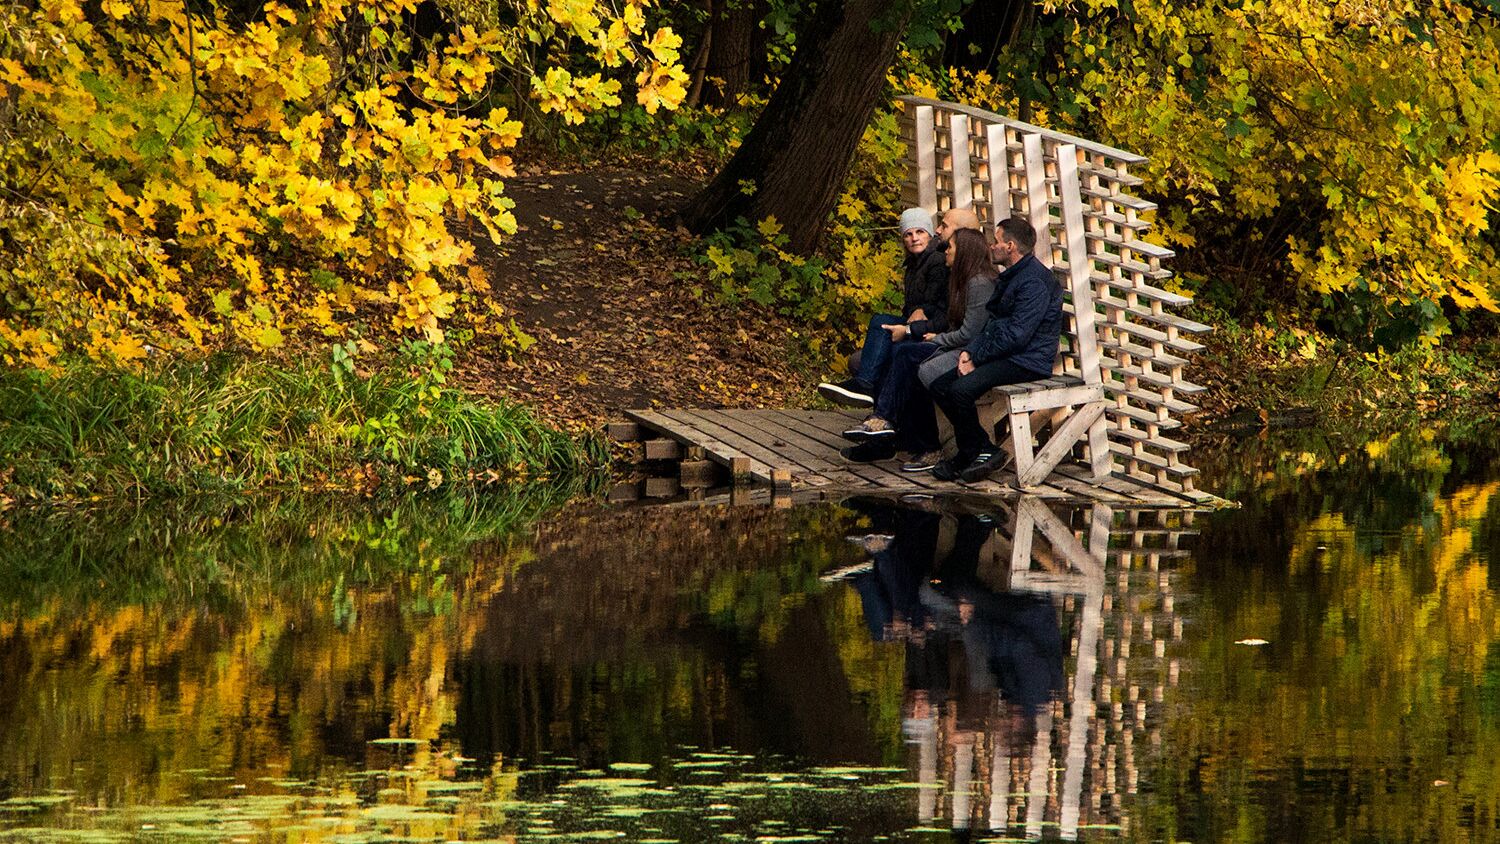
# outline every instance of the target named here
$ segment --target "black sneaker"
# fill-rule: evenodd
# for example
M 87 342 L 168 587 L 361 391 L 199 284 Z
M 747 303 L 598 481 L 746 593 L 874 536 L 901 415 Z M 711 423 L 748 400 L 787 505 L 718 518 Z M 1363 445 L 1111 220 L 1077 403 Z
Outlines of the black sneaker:
M 942 481 L 955 481 L 959 479 L 963 469 L 967 467 L 968 461 L 960 464 L 956 457 L 939 461 L 931 470 L 932 476 L 936 479 Z
M 1010 463 L 1010 455 L 1002 450 L 996 449 L 992 451 L 986 451 L 977 456 L 975 461 L 960 473 L 961 480 L 966 483 L 974 483 L 984 480 Z
M 874 390 L 873 386 L 866 382 L 853 378 L 835 383 L 825 382 L 819 384 L 817 388 L 820 394 L 834 403 L 854 407 L 866 407 L 873 406 L 874 402 L 873 394 Z
M 852 462 L 873 462 L 893 458 L 897 451 L 893 444 L 881 441 L 868 441 L 852 446 L 841 449 L 840 453 L 843 458 Z
M 918 473 L 932 470 L 941 460 L 941 451 L 932 451 L 917 455 L 902 465 L 901 471 L 911 473 Z

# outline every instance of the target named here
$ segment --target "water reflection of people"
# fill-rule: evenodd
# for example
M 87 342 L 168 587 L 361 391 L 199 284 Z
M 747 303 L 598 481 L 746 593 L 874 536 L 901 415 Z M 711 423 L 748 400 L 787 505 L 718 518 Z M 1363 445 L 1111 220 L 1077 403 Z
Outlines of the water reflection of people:
M 872 534 L 859 538 L 870 554 L 870 564 L 840 572 L 860 594 L 871 635 L 880 640 L 904 640 L 907 649 L 902 733 L 915 750 L 918 785 L 918 819 L 925 824 L 937 817 L 944 788 L 939 782 L 940 771 L 950 784 L 953 829 L 967 830 L 975 813 L 974 799 L 987 789 L 974 787 L 977 773 L 996 784 L 1003 769 L 1007 784 L 1012 752 L 1026 754 L 1037 732 L 1037 718 L 1063 690 L 1063 638 L 1052 597 L 997 590 L 981 573 L 981 561 L 998 537 L 994 517 L 967 513 L 943 514 L 930 510 L 897 508 L 875 521 L 892 534 Z M 988 827 L 1008 826 L 1006 800 L 991 793 Z

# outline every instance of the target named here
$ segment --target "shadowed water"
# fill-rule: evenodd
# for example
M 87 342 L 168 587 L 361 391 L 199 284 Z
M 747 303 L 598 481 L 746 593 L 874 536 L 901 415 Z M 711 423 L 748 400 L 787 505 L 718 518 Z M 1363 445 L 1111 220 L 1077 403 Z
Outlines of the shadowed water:
M 1205 486 L 1242 502 L 1243 509 L 1197 515 L 1017 504 L 859 499 L 813 506 L 607 508 L 544 492 L 367 509 L 313 500 L 85 514 L 6 513 L 0 535 L 0 840 L 487 840 L 778 841 L 1006 839 L 1245 841 L 1464 841 L 1496 838 L 1500 751 L 1500 637 L 1489 564 L 1500 543 L 1500 464 L 1484 437 L 1456 445 L 1416 434 L 1349 442 L 1308 435 L 1204 449 Z

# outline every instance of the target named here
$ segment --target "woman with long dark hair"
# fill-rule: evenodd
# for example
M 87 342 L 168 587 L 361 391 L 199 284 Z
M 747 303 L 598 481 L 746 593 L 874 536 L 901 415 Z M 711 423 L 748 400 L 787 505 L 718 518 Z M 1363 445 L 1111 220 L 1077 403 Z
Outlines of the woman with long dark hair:
M 985 304 L 994 291 L 995 274 L 985 236 L 976 230 L 962 229 L 953 234 L 946 256 L 949 269 L 947 299 L 948 324 L 957 328 L 939 333 L 927 333 L 921 343 L 905 343 L 894 350 L 889 372 L 880 392 L 872 414 L 860 425 L 843 433 L 845 437 L 860 444 L 844 450 L 845 458 L 861 462 L 891 458 L 900 446 L 913 453 L 913 459 L 901 468 L 907 471 L 925 471 L 938 461 L 940 445 L 932 402 L 918 378 L 918 368 L 928 358 L 964 348 L 981 330 L 989 317 Z

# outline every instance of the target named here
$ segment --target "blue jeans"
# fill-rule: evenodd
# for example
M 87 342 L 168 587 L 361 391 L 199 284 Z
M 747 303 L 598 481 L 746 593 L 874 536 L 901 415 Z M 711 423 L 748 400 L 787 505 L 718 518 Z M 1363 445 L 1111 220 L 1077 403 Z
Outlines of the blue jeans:
M 859 380 L 874 387 L 878 388 L 884 376 L 890 360 L 892 346 L 891 333 L 881 326 L 902 324 L 903 320 L 897 316 L 886 314 L 876 314 L 870 319 L 864 343 L 862 347 L 860 366 L 854 377 Z
M 909 340 L 895 345 L 885 381 L 881 386 L 874 407 L 874 414 L 891 423 L 899 431 L 902 449 L 920 454 L 936 450 L 940 447 L 932 401 L 918 377 L 919 366 L 940 348 L 935 343 Z

